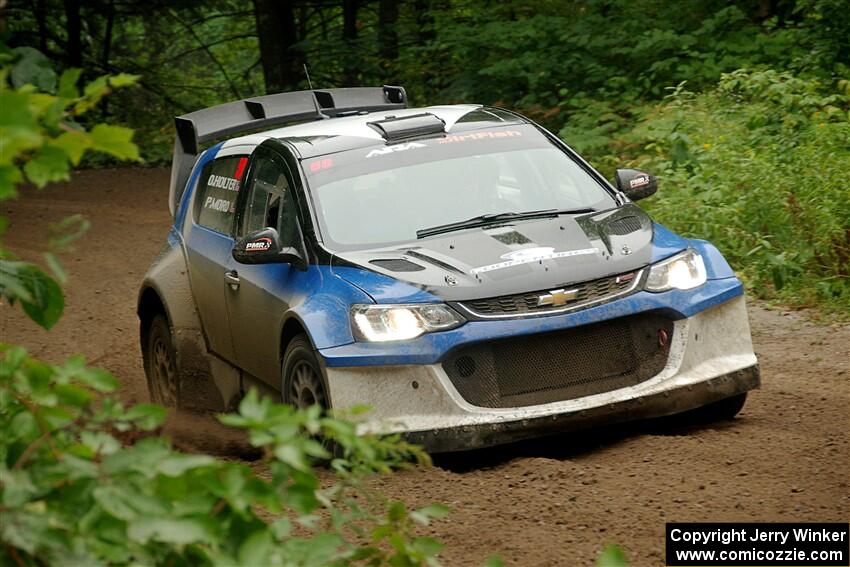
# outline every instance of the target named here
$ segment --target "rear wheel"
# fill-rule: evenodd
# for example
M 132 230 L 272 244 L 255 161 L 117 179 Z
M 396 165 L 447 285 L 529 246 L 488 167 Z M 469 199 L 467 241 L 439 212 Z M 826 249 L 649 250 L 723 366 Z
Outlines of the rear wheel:
M 179 378 L 177 368 L 177 358 L 170 327 L 165 316 L 158 313 L 151 321 L 147 333 L 148 338 L 144 361 L 150 396 L 153 402 L 169 407 L 177 407 L 179 403 Z
M 317 404 L 326 410 L 330 409 L 330 402 L 319 362 L 310 342 L 306 335 L 300 334 L 293 339 L 287 347 L 282 364 L 282 393 L 283 401 L 298 408 L 305 408 Z

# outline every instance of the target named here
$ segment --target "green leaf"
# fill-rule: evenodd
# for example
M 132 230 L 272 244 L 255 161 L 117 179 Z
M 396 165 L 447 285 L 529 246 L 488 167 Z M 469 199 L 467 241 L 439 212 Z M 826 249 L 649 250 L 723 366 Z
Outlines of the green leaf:
M 133 421 L 140 428 L 146 430 L 151 430 L 160 426 L 164 421 L 167 415 L 167 411 L 164 407 L 153 404 L 137 404 L 129 409 L 125 415 L 125 419 Z
M 127 533 L 129 538 L 133 541 L 144 544 L 150 541 L 180 545 L 185 545 L 195 543 L 208 543 L 213 541 L 212 534 L 205 522 L 199 519 L 185 518 L 181 519 L 163 518 L 151 518 L 145 517 L 135 520 L 129 524 Z
M 483 565 L 483 567 L 504 567 L 505 565 L 504 561 L 498 556 L 489 556 Z
M 110 455 L 103 460 L 104 474 L 114 475 L 131 472 L 137 472 L 149 478 L 156 476 L 156 465 L 170 454 L 166 439 L 151 437 L 137 442 L 133 445 L 117 453 Z
M 263 422 L 266 418 L 268 405 L 260 398 L 255 388 L 251 388 L 239 404 L 239 414 L 247 420 L 255 422 Z M 234 422 L 230 424 L 236 425 Z
M 119 384 L 118 380 L 107 371 L 99 368 L 87 367 L 82 366 L 75 370 L 73 374 L 74 378 L 82 384 L 100 392 L 111 392 L 118 388 Z
M 403 520 L 407 515 L 406 508 L 404 503 L 400 501 L 395 501 L 390 504 L 387 514 L 388 518 L 390 522 L 397 523 Z
M 12 83 L 16 89 L 28 84 L 34 85 L 42 91 L 53 92 L 56 87 L 56 75 L 51 66 L 50 62 L 46 56 L 36 49 L 29 47 L 19 47 L 12 50 L 21 56 L 12 69 L 10 76 Z
M 24 311 L 32 320 L 44 328 L 49 329 L 59 320 L 64 309 L 64 297 L 61 289 L 55 281 L 35 266 L 27 265 L 18 271 L 17 275 L 9 279 L 15 279 L 29 294 L 28 298 L 19 297 Z M 6 278 L 6 274 L 0 274 L 0 277 Z
M 25 468 L 18 470 L 10 470 L 0 469 L 0 483 L 3 487 L 3 491 L 0 495 L 3 506 L 11 508 L 21 506 L 25 504 L 39 492 L 32 480 L 30 472 Z
M 105 432 L 97 431 L 83 431 L 80 436 L 81 442 L 97 454 L 107 455 L 112 454 L 119 450 L 121 447 L 120 443 L 111 435 Z
M 139 161 L 140 157 L 138 147 L 132 142 L 133 130 L 128 128 L 102 124 L 98 124 L 90 131 L 89 135 L 92 142 L 92 148 L 123 160 L 132 160 Z
M 24 164 L 24 171 L 31 182 L 40 188 L 51 182 L 69 179 L 69 156 L 63 148 L 49 144 L 44 146 L 28 161 Z
M 53 391 L 56 395 L 60 403 L 76 407 L 83 407 L 90 403 L 94 398 L 90 391 L 84 389 L 70 384 L 58 384 L 53 386 Z
M 18 168 L 12 165 L 6 165 L 0 164 L 0 201 L 14 197 L 17 193 L 14 186 L 23 180 L 23 176 Z
M 130 74 L 122 73 L 109 77 L 109 85 L 114 88 L 122 88 L 136 84 L 141 77 L 141 75 L 136 75 Z
M 313 511 L 319 506 L 319 502 L 313 489 L 307 486 L 295 484 L 289 487 L 285 491 L 286 501 L 294 510 L 300 514 L 307 514 Z
M 69 99 L 76 99 L 79 95 L 77 84 L 82 71 L 81 69 L 72 68 L 63 72 L 59 79 L 59 84 L 57 92 L 59 97 Z
M 75 214 L 64 218 L 60 221 L 51 225 L 50 228 L 51 235 L 49 241 L 49 246 L 52 251 L 61 251 L 69 247 L 75 241 L 83 236 L 89 229 L 91 225 L 89 220 L 79 214 Z
M 258 566 L 270 564 L 269 557 L 274 548 L 274 542 L 268 530 L 264 529 L 253 533 L 239 546 L 238 557 L 239 564 L 248 566 L 251 565 Z
M 92 147 L 93 142 L 88 134 L 84 132 L 74 130 L 64 132 L 49 142 L 49 146 L 55 147 L 63 151 L 67 156 L 67 158 L 73 166 L 78 165 L 86 150 Z
M 309 466 L 305 454 L 300 447 L 290 443 L 287 443 L 276 446 L 274 450 L 274 456 L 282 462 L 287 464 L 296 469 L 304 471 L 309 470 Z
M 439 553 L 444 547 L 440 542 L 433 538 L 429 537 L 417 537 L 412 541 L 411 546 L 418 552 L 426 557 L 432 557 Z
M 43 514 L 18 509 L 14 510 L 4 511 L 3 520 L 0 524 L 0 534 L 4 543 L 32 554 L 39 548 L 45 546 L 50 540 L 49 527 L 46 522 Z
M 615 544 L 607 544 L 598 557 L 596 564 L 597 567 L 628 567 L 628 563 L 624 552 L 621 547 Z
M 4 90 L 0 92 L 0 126 L 0 132 L 7 136 L 11 131 L 19 135 L 28 132 L 37 135 L 37 122 L 30 109 L 30 98 L 25 94 L 20 92 Z M 7 156 L 8 150 L 0 150 L 0 156 Z
M 206 455 L 186 455 L 177 453 L 173 453 L 157 464 L 157 472 L 169 477 L 177 477 L 183 475 L 189 470 L 201 467 L 206 467 L 217 463 L 215 459 Z
M 20 272 L 30 265 L 23 262 L 6 260 L 0 259 L 0 297 L 5 297 L 11 305 L 16 301 L 33 301 L 32 297 L 29 290 L 25 285 L 20 276 Z
M 441 518 L 449 514 L 450 510 L 447 506 L 440 504 L 431 504 L 431 505 L 421 508 L 410 513 L 410 517 L 415 521 L 423 525 L 428 525 L 431 519 Z
M 44 261 L 60 284 L 66 283 L 67 279 L 67 273 L 55 254 L 48 252 L 43 254 Z
M 167 508 L 156 498 L 143 492 L 137 486 L 120 484 L 106 484 L 94 488 L 93 495 L 95 500 L 105 512 L 119 519 L 130 522 L 137 519 L 141 520 L 160 517 L 167 513 Z

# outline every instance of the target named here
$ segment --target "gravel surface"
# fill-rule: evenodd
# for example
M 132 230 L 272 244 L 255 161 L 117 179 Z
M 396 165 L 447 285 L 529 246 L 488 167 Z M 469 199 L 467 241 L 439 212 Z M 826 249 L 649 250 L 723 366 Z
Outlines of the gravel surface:
M 850 467 L 850 325 L 815 325 L 802 313 L 781 312 L 753 303 L 749 312 L 764 385 L 753 393 L 739 417 L 731 422 L 699 426 L 663 421 L 588 432 L 440 458 L 432 468 L 420 468 L 373 480 L 376 487 L 415 506 L 437 501 L 450 505 L 453 515 L 433 526 L 433 533 L 447 544 L 441 557 L 446 565 L 479 564 L 495 552 L 513 565 L 590 565 L 605 542 L 620 542 L 634 566 L 662 565 L 664 524 L 669 521 L 850 521 L 848 478 Z M 0 203 L 1 214 L 11 219 L 5 243 L 22 258 L 37 258 L 47 239 L 47 224 L 80 212 L 93 222 L 92 230 L 64 257 L 69 273 L 66 316 L 49 334 L 39 329 L 7 305 L 0 305 L 0 341 L 22 344 L 35 356 L 57 362 L 74 353 L 83 352 L 92 363 L 109 369 L 124 382 L 123 397 L 130 401 L 147 401 L 139 347 L 135 303 L 139 282 L 164 240 L 170 220 L 167 204 L 168 171 L 157 168 L 79 172 L 69 184 L 56 184 L 42 191 L 25 191 L 20 201 Z M 175 420 L 170 427 L 181 447 L 239 455 L 240 440 L 203 419 Z

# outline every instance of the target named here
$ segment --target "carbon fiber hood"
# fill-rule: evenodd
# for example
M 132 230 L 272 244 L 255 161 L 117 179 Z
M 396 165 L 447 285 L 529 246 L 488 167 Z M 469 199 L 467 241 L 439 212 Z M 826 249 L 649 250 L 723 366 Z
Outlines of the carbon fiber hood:
M 387 302 L 410 296 L 409 286 L 399 284 L 405 283 L 449 301 L 467 300 L 555 288 L 639 269 L 652 261 L 653 224 L 650 218 L 639 206 L 628 204 L 609 211 L 579 216 L 567 216 L 512 222 L 450 233 L 421 240 L 415 245 L 337 253 L 333 256 L 332 267 L 336 274 L 368 293 L 379 302 Z M 687 241 L 681 238 L 681 249 L 687 248 Z

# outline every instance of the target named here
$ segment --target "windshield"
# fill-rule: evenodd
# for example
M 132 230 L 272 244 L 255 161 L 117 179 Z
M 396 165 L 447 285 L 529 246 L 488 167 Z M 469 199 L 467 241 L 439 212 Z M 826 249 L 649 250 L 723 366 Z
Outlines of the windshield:
M 305 166 L 326 244 L 345 249 L 364 248 L 416 240 L 418 230 L 464 220 L 481 215 L 559 209 L 605 209 L 616 205 L 611 194 L 564 152 L 553 145 L 531 125 L 513 125 L 504 127 L 464 132 L 439 138 L 352 150 L 307 160 Z

